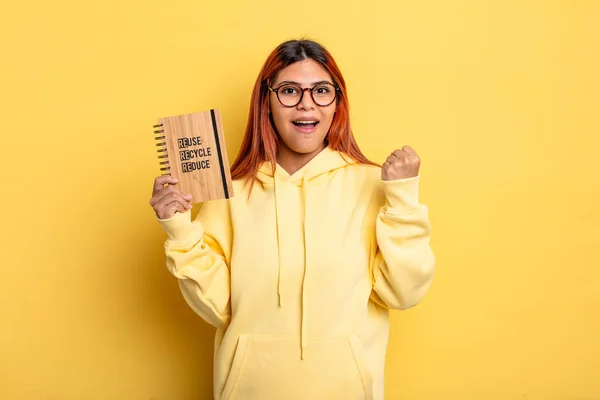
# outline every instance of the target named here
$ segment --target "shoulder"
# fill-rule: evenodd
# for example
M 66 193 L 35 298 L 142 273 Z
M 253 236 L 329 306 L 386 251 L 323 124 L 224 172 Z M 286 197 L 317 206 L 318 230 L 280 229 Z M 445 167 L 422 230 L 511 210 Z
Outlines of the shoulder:
M 347 170 L 350 176 L 358 183 L 372 187 L 379 185 L 381 182 L 381 167 L 372 165 L 355 163 L 348 166 Z
M 347 177 L 350 181 L 351 186 L 355 188 L 355 192 L 360 202 L 364 201 L 371 204 L 376 208 L 382 204 L 384 197 L 384 189 L 381 177 L 381 167 L 373 165 L 355 163 L 345 168 Z
M 381 166 L 359 163 L 354 163 L 347 166 L 350 168 L 356 173 L 359 174 L 364 174 L 368 176 L 376 175 L 380 176 L 381 172 Z
M 233 194 L 236 196 L 246 191 L 247 191 L 248 187 L 249 187 L 250 183 L 247 178 L 242 178 L 240 179 L 232 180 L 232 182 Z

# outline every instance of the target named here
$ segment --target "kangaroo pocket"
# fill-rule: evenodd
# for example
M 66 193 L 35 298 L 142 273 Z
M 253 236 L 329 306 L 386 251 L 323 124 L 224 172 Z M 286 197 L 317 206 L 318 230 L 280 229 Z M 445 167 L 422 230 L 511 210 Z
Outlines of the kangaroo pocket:
M 286 399 L 324 399 L 337 400 L 372 399 L 372 388 L 371 377 L 365 366 L 361 341 L 356 336 L 318 339 L 308 339 L 304 359 L 300 359 L 300 343 L 298 338 L 264 335 L 242 335 L 239 339 L 231 369 L 222 393 L 221 400 Z

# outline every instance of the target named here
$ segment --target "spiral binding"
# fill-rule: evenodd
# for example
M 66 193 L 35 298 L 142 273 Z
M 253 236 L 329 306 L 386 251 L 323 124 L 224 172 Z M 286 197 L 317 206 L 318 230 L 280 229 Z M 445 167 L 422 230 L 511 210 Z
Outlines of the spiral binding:
M 163 127 L 163 124 L 159 124 L 157 125 L 153 125 L 155 137 L 157 141 L 156 146 L 160 148 L 156 150 L 158 154 L 159 152 L 158 159 L 168 159 L 166 144 L 163 140 L 165 139 L 164 133 L 164 129 L 155 129 Z M 170 175 L 170 169 L 169 160 L 161 161 L 160 160 L 159 165 L 164 166 L 159 169 L 163 171 L 162 175 Z M 159 154 L 163 152 L 165 154 Z

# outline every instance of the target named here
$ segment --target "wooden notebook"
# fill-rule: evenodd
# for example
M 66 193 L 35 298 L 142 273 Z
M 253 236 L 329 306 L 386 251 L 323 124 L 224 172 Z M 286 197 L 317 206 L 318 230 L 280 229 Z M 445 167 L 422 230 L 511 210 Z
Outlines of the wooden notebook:
M 192 195 L 192 204 L 213 200 L 233 197 L 233 192 L 230 171 L 220 114 L 218 110 L 207 111 L 168 117 L 158 119 L 158 124 L 154 125 L 161 169 L 164 175 L 171 175 L 179 180 L 177 186 L 182 193 L 188 193 Z

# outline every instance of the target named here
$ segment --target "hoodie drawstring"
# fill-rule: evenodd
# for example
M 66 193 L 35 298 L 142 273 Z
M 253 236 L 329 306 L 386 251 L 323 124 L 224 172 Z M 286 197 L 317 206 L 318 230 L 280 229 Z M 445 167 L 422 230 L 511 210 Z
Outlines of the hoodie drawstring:
M 306 322 L 307 314 L 306 310 L 305 291 L 305 287 L 307 279 L 307 264 L 308 266 L 307 257 L 307 237 L 306 233 L 307 231 L 306 227 L 307 207 L 307 180 L 304 174 L 302 182 L 302 192 L 303 214 L 303 223 L 304 255 L 304 275 L 302 283 L 302 302 L 301 309 L 302 307 L 301 316 L 301 359 L 304 359 L 304 354 L 307 343 L 306 342 Z
M 281 233 L 279 217 L 279 204 L 277 198 L 278 186 L 276 177 L 273 182 L 274 188 L 275 215 L 276 225 L 276 229 L 278 253 L 278 278 L 277 285 L 278 303 L 279 308 L 282 306 L 281 279 L 282 272 L 281 259 L 281 244 L 280 235 Z
M 301 359 L 304 359 L 304 354 L 307 343 L 306 322 L 307 314 L 306 310 L 305 289 L 307 274 L 307 231 L 306 227 L 307 205 L 307 177 L 303 175 L 301 191 L 302 190 L 303 233 L 304 263 L 304 267 L 301 294 L 301 330 L 300 334 L 301 344 Z M 278 259 L 278 279 L 277 283 L 278 305 L 280 308 L 282 305 L 282 276 L 283 272 L 281 256 L 281 242 L 280 238 L 281 228 L 279 214 L 278 189 L 277 179 L 275 178 L 273 183 L 274 188 L 275 215 L 277 235 Z

